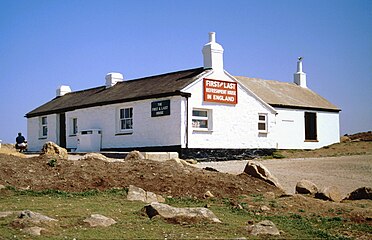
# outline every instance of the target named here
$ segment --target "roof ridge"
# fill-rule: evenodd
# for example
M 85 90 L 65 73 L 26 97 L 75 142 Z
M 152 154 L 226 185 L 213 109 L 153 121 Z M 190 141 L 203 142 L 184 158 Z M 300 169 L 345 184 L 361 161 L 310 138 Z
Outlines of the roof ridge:
M 167 75 L 174 74 L 176 74 L 190 71 L 201 70 L 207 70 L 203 68 L 205 67 L 196 67 L 198 68 L 194 68 L 188 69 L 180 70 L 172 72 L 164 73 L 156 75 L 153 75 L 145 77 L 138 78 L 134 79 L 126 80 L 126 82 L 130 81 L 134 81 L 145 80 L 149 78 L 160 77 Z

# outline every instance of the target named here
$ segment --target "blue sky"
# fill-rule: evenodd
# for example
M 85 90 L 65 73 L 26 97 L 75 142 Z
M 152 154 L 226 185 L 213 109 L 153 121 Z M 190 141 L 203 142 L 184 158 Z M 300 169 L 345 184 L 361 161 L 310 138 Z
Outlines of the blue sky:
M 73 91 L 104 85 L 106 73 L 114 71 L 122 73 L 126 79 L 131 79 L 202 66 L 203 62 L 201 51 L 204 44 L 208 42 L 208 32 L 216 31 L 216 39 L 224 48 L 224 65 L 229 74 L 292 82 L 297 57 L 302 56 L 309 87 L 342 109 L 340 116 L 341 134 L 372 130 L 372 0 L 231 0 L 227 1 L 191 0 L 107 0 L 103 1 L 85 0 L 26 0 L 0 0 L 0 139 L 11 144 L 19 131 L 27 133 L 26 113 L 54 98 L 56 88 L 61 85 L 70 85 Z

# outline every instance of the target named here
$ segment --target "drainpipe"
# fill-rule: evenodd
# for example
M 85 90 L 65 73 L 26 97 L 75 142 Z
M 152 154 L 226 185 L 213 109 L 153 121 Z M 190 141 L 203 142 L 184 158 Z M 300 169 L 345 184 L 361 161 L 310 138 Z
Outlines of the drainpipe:
M 186 150 L 188 147 L 188 130 L 189 122 L 188 124 L 189 120 L 189 114 L 188 105 L 189 107 L 188 98 L 190 97 L 186 96 L 185 95 L 186 101 L 186 127 L 185 131 L 186 137 Z

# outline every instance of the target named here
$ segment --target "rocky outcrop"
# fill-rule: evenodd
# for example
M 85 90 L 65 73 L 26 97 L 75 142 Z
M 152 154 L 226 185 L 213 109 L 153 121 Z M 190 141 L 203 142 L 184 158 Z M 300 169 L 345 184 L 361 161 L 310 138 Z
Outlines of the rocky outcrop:
M 138 151 L 132 151 L 128 153 L 124 160 L 126 161 L 133 160 L 143 160 L 146 158 Z
M 68 154 L 66 149 L 59 146 L 56 143 L 49 141 L 43 145 L 41 152 L 42 151 L 41 155 L 46 155 L 49 157 L 56 157 L 60 159 L 68 159 Z
M 152 192 L 147 192 L 141 188 L 131 185 L 130 184 L 128 191 L 127 200 L 132 201 L 140 201 L 148 203 L 155 202 L 165 202 L 165 200 L 163 197 Z
M 280 235 L 280 233 L 274 223 L 268 220 L 264 220 L 256 224 L 250 225 L 247 228 L 249 234 L 252 235 L 256 236 L 259 235 Z
M 99 214 L 92 214 L 90 217 L 83 220 L 86 224 L 87 223 L 92 227 L 107 227 L 116 223 L 116 222 L 114 219 L 110 218 L 107 217 Z
M 343 200 L 361 200 L 363 199 L 372 200 L 372 188 L 370 187 L 361 187 L 348 194 L 347 197 Z
M 338 188 L 334 186 L 329 186 L 331 187 L 324 187 L 318 191 L 315 195 L 315 198 L 325 200 L 337 202 L 339 202 L 343 199 L 342 198 L 341 194 Z
M 317 193 L 318 192 L 318 188 L 315 184 L 310 181 L 306 180 L 303 179 L 297 183 L 295 188 L 295 192 L 299 194 L 308 194 L 313 195 Z
M 149 218 L 152 218 L 157 216 L 162 218 L 171 223 L 182 224 L 189 224 L 201 222 L 206 221 L 218 223 L 222 223 L 216 216 L 213 212 L 206 208 L 178 208 L 170 206 L 166 204 L 158 203 L 154 202 L 144 207 L 144 210 Z
M 45 230 L 47 229 L 36 226 L 32 226 L 34 227 L 27 227 L 21 230 L 23 232 L 30 235 L 39 236 L 41 235 L 42 231 L 47 231 Z
M 281 185 L 279 183 L 277 178 L 271 174 L 265 166 L 260 163 L 253 161 L 248 161 L 244 170 L 244 173 L 246 173 L 251 176 L 258 178 L 262 180 L 281 189 L 283 189 Z
M 18 218 L 22 219 L 26 219 L 31 221 L 37 223 L 45 221 L 59 221 L 55 219 L 54 219 L 36 212 L 33 212 L 29 210 L 23 210 L 25 211 L 21 211 L 18 217 Z

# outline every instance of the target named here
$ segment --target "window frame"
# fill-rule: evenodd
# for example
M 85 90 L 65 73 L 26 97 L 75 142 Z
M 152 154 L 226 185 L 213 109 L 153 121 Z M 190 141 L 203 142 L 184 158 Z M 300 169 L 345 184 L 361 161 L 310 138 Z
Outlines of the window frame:
M 133 132 L 133 111 L 133 107 L 129 106 L 127 107 L 122 107 L 118 108 L 117 115 L 117 133 L 120 134 L 129 134 Z M 130 128 L 122 128 L 123 124 L 122 121 L 130 121 Z M 126 114 L 126 110 L 128 109 L 129 111 L 129 116 L 125 116 Z M 124 111 L 123 113 L 124 115 L 122 116 L 122 111 Z M 125 124 L 126 126 L 126 123 Z
M 72 117 L 70 121 L 70 136 L 76 136 L 78 133 L 78 118 L 74 117 Z
M 210 109 L 194 108 L 192 109 L 191 120 L 191 124 L 193 131 L 211 131 L 213 130 L 212 119 L 212 110 Z M 206 121 L 207 123 L 207 127 L 198 127 L 194 125 L 194 121 Z M 194 115 L 194 111 L 206 112 L 206 116 L 200 116 Z
M 47 116 L 41 116 L 39 119 L 39 137 L 42 139 L 46 139 L 48 135 L 48 120 Z
M 268 133 L 268 114 L 266 113 L 259 113 L 258 115 L 258 119 L 257 128 L 259 133 Z M 266 129 L 260 129 L 260 124 L 264 124 L 265 128 Z M 260 119 L 260 117 L 264 117 L 266 119 L 262 120 Z

